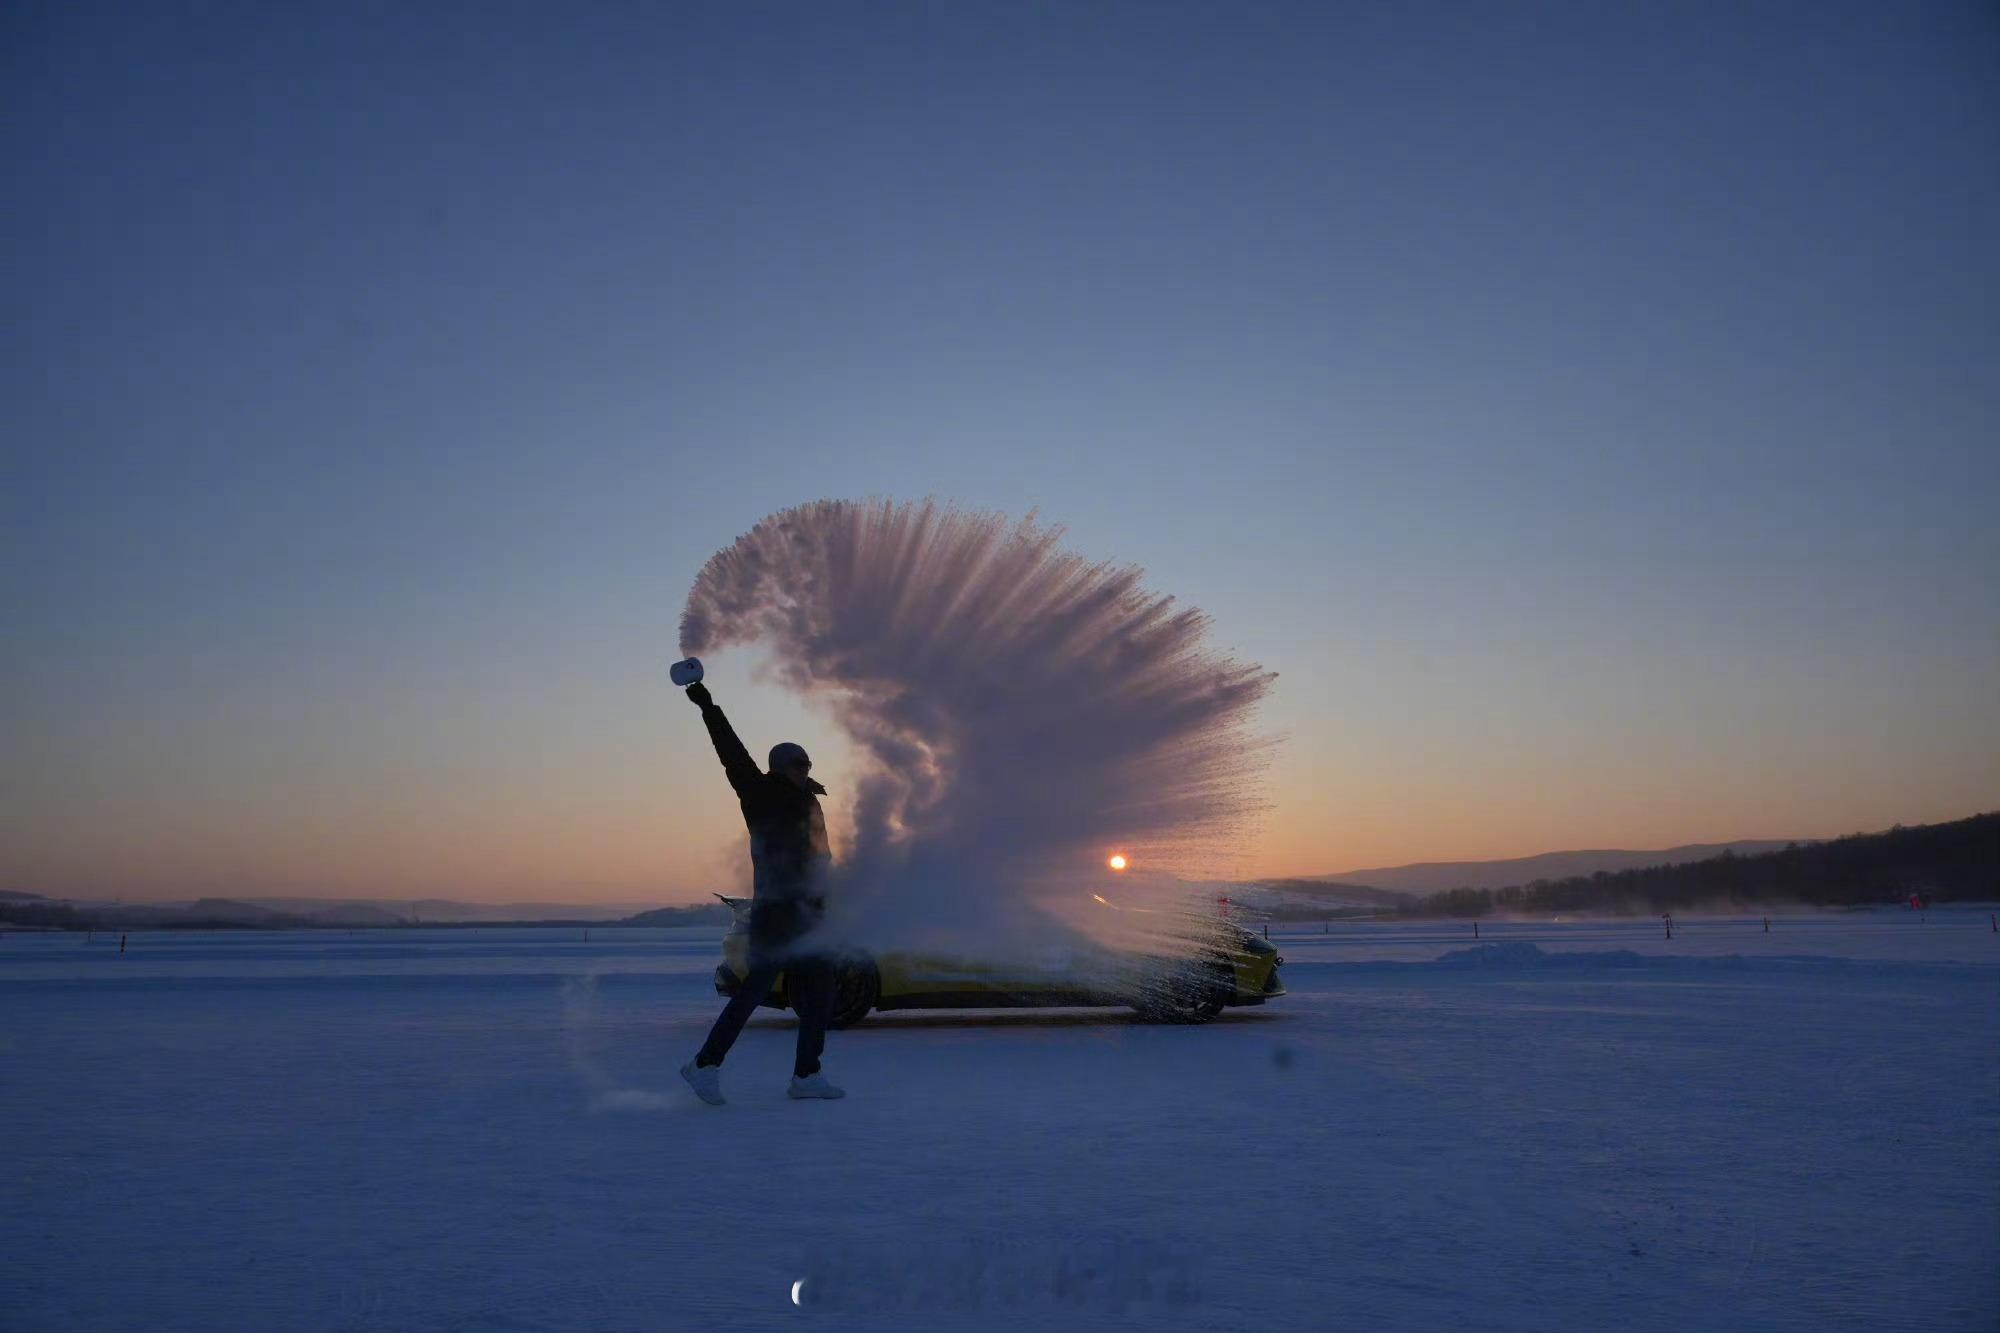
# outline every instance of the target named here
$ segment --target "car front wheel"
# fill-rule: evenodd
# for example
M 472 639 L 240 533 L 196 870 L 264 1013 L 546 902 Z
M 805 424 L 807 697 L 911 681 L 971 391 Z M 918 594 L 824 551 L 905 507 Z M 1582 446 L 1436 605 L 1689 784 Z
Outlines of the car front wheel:
M 1133 1007 L 1145 1021 L 1192 1025 L 1205 1024 L 1221 1014 L 1233 985 L 1233 977 L 1219 965 L 1178 971 L 1161 977 Z

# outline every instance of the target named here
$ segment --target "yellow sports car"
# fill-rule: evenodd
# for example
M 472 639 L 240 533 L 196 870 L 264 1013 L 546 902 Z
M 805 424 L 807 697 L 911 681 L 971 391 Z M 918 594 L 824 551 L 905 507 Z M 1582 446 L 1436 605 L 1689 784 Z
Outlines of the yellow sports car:
M 1209 941 L 1188 956 L 1173 957 L 1105 950 L 1082 965 L 1073 959 L 1046 967 L 896 953 L 846 955 L 837 962 L 831 1028 L 851 1028 L 873 1010 L 1071 1006 L 1130 1007 L 1150 1021 L 1197 1024 L 1214 1019 L 1225 1007 L 1259 1005 L 1285 993 L 1277 968 L 1284 961 L 1267 941 L 1226 922 L 1217 922 Z M 732 996 L 748 971 L 750 899 L 719 896 L 736 918 L 723 940 L 723 961 L 713 976 L 718 994 Z M 789 1008 L 782 974 L 762 1006 Z

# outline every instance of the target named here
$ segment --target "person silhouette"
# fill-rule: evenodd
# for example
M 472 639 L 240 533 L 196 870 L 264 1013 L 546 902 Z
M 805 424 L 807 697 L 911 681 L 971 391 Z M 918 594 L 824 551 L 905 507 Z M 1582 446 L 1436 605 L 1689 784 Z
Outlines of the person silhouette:
M 820 921 L 825 909 L 825 879 L 832 860 L 819 798 L 827 790 L 811 777 L 811 759 L 803 747 L 788 741 L 771 748 L 766 770 L 760 771 L 705 685 L 697 679 L 685 691 L 698 708 L 727 778 L 737 796 L 749 834 L 754 883 L 749 925 L 749 969 L 715 1022 L 699 1052 L 679 1071 L 699 1098 L 712 1105 L 726 1104 L 720 1085 L 720 1066 L 748 1019 L 782 975 L 799 1024 L 794 1069 L 787 1096 L 796 1099 L 836 1099 L 846 1095 L 819 1071 L 833 991 L 833 961 L 802 941 Z

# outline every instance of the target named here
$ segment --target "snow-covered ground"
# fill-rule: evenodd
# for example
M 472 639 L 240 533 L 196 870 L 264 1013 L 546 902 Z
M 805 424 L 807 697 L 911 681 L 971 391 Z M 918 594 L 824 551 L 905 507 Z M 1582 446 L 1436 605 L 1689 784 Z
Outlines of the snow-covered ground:
M 785 1101 L 791 1020 L 765 1010 L 726 1065 L 727 1109 L 699 1106 L 674 1076 L 716 1010 L 714 930 L 420 931 L 134 935 L 121 956 L 115 937 L 9 933 L 0 939 L 0 1328 L 11 1330 L 666 1330 L 811 1325 L 881 1329 L 1993 1329 L 2000 1320 L 2000 945 L 1984 910 L 1894 913 L 1679 922 L 1670 942 L 1657 921 L 1481 924 L 1351 924 L 1273 929 L 1290 995 L 1197 1029 L 1144 1026 L 1115 1011 L 888 1014 L 830 1039 L 827 1070 L 852 1093 L 840 1104 Z

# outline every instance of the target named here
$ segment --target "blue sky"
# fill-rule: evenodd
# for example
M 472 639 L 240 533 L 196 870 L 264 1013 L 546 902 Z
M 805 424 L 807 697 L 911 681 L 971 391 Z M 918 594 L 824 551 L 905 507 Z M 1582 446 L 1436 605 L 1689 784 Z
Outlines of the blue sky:
M 1287 737 L 1254 870 L 1309 873 L 1393 861 L 1755 836 L 1811 836 L 1970 813 L 1999 804 L 2000 456 L 2000 20 L 1982 4 L 1748 5 L 11 5 L 0 18 L 6 106 L 5 610 L 4 882 L 53 892 L 296 889 L 685 898 L 738 855 L 694 719 L 663 687 L 680 601 L 702 560 L 773 509 L 819 496 L 935 496 L 1066 524 L 1076 549 L 1146 565 L 1152 583 L 1212 612 L 1218 640 L 1282 673 L 1266 722 Z M 746 729 L 838 743 L 773 692 L 743 684 Z

